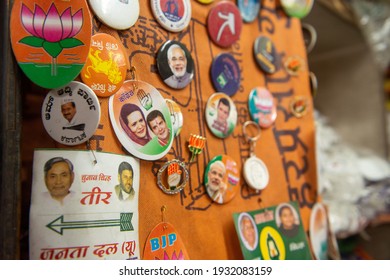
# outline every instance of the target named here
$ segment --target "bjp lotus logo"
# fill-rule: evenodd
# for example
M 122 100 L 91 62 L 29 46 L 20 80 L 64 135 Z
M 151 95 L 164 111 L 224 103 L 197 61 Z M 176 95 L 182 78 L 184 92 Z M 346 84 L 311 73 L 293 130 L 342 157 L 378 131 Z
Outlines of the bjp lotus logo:
M 83 45 L 81 41 L 73 37 L 80 32 L 83 22 L 83 15 L 81 9 L 72 15 L 70 6 L 60 16 L 53 2 L 46 14 L 40 6 L 36 5 L 34 12 L 30 11 L 23 3 L 22 6 L 21 17 L 23 26 L 27 32 L 32 35 L 25 37 L 18 42 L 37 48 L 43 48 L 47 54 L 51 55 L 52 61 L 51 74 L 55 76 L 57 75 L 56 60 L 58 56 L 64 48 L 72 48 Z
M 71 5 L 67 2 L 61 1 L 36 1 L 28 2 L 16 0 L 11 15 L 11 41 L 14 53 L 19 65 L 27 76 L 34 82 L 39 85 L 46 88 L 58 88 L 67 84 L 80 74 L 82 68 L 86 61 L 91 41 L 92 23 L 89 11 L 85 0 L 73 1 Z

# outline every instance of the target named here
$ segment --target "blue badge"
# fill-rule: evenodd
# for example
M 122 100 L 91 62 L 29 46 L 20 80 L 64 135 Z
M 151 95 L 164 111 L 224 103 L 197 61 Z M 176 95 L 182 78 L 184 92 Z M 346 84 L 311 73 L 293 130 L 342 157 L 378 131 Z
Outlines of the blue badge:
M 212 81 L 216 91 L 225 93 L 230 96 L 232 96 L 236 93 L 240 86 L 240 78 L 241 80 L 240 69 L 238 63 L 232 55 L 228 53 L 222 53 L 217 56 L 213 61 L 211 67 L 211 75 Z
M 252 22 L 255 20 L 259 13 L 260 9 L 260 0 L 237 0 L 237 5 L 240 11 L 242 18 L 245 22 Z

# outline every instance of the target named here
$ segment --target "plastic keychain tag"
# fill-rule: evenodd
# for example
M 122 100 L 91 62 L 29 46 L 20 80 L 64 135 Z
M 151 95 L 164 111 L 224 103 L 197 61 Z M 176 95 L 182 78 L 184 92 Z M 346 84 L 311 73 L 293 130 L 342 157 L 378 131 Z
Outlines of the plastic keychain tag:
M 154 160 L 159 159 L 166 155 L 172 146 L 174 134 L 169 110 L 165 100 L 156 88 L 149 84 L 135 79 L 133 80 L 125 81 L 123 85 L 119 91 L 110 97 L 109 102 L 109 113 L 112 126 L 117 137 L 125 149 L 136 157 L 146 160 Z
M 219 204 L 224 204 L 230 202 L 235 196 L 239 190 L 239 185 L 240 177 L 236 161 L 228 155 L 220 155 L 213 158 L 209 163 L 206 168 L 204 178 L 204 182 L 206 189 L 207 193 L 211 199 L 215 202 Z
M 85 0 L 74 1 L 43 1 L 45 0 L 26 1 L 16 0 L 13 5 L 10 24 L 11 42 L 14 53 L 19 66 L 30 80 L 39 86 L 51 89 L 63 87 L 76 78 L 80 73 L 87 58 L 90 45 L 92 30 L 91 18 L 87 4 Z
M 150 3 L 154 17 L 159 23 L 162 27 L 169 31 L 174 32 L 179 32 L 187 27 L 191 19 L 192 11 L 191 4 L 190 0 L 150 0 Z
M 143 254 L 143 260 L 189 260 L 189 257 L 183 241 L 173 225 L 165 221 L 165 214 L 166 208 L 164 205 L 161 210 L 162 214 L 162 222 L 156 225 L 149 234 L 146 241 Z
M 129 28 L 133 26 L 138 19 L 140 11 L 139 0 L 109 0 L 111 1 L 103 0 L 89 0 L 90 7 L 96 15 L 103 23 L 112 28 L 118 30 L 124 30 Z
M 116 38 L 108 34 L 103 33 L 99 33 L 92 36 L 91 48 L 85 65 L 81 72 L 81 77 L 84 83 L 88 85 L 99 97 L 108 97 L 115 93 L 122 85 L 125 79 L 128 66 L 127 57 L 120 43 Z
M 48 134 L 56 141 L 62 144 L 71 146 L 83 143 L 90 139 L 95 132 L 99 124 L 101 111 L 99 101 L 96 95 L 89 87 L 82 83 L 74 81 L 65 86 L 57 89 L 51 90 L 46 96 L 41 111 L 43 124 Z
M 229 96 L 224 93 L 215 93 L 210 96 L 206 105 L 205 116 L 207 124 L 212 133 L 217 137 L 221 138 L 225 138 L 229 136 L 233 131 L 236 125 L 237 121 L 237 112 L 236 107 L 233 101 Z
M 249 142 L 250 146 L 250 157 L 245 161 L 244 166 L 244 177 L 247 184 L 252 188 L 256 190 L 262 190 L 268 185 L 269 181 L 269 175 L 267 167 L 263 161 L 256 156 L 254 151 L 255 149 L 256 143 L 259 139 L 261 135 L 261 129 L 257 123 L 252 121 L 246 121 L 243 126 L 243 133 Z M 248 126 L 254 126 L 257 131 L 255 136 L 250 136 L 247 132 Z

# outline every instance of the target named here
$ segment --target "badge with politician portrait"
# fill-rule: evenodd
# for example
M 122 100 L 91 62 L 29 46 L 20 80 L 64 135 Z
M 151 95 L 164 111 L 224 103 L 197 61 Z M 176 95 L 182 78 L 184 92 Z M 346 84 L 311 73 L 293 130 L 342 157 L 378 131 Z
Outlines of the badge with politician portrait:
M 146 82 L 130 80 L 125 82 L 119 91 L 110 97 L 109 102 L 109 115 L 114 131 L 120 142 L 127 151 L 139 158 L 146 160 L 156 160 L 161 158 L 168 153 L 172 145 L 174 137 L 174 132 L 169 109 L 166 102 L 157 89 Z
M 101 112 L 99 100 L 94 92 L 89 87 L 82 83 L 74 81 L 61 88 L 51 90 L 46 96 L 43 103 L 41 112 L 43 124 L 48 134 L 56 141 L 62 144 L 72 146 L 83 143 L 89 140 L 95 132 L 99 124 Z
M 310 218 L 310 238 L 312 249 L 314 255 L 317 260 L 328 260 L 328 231 L 329 233 L 328 224 L 328 220 L 327 211 L 323 203 L 317 203 L 313 206 Z
M 108 34 L 102 33 L 96 33 L 92 38 L 91 45 L 86 63 L 80 74 L 82 81 L 90 87 L 99 97 L 108 97 L 115 93 L 122 85 L 125 80 L 128 66 L 128 60 L 126 52 L 119 41 L 114 37 Z
M 140 173 L 139 160 L 131 156 L 108 153 L 63 149 L 36 149 L 34 153 L 30 216 L 30 259 L 37 260 L 73 260 L 77 259 L 92 260 L 101 260 L 106 259 L 113 260 L 140 259 L 138 233 L 138 206 Z
M 73 80 L 78 76 L 86 61 L 90 45 L 92 33 L 92 20 L 86 0 L 72 1 L 51 1 L 41 0 L 27 1 L 15 0 L 13 5 L 10 22 L 10 31 L 12 48 L 19 66 L 30 80 L 41 87 L 51 89 L 59 88 L 64 86 Z
M 225 93 L 218 92 L 211 95 L 208 100 L 206 107 L 205 114 L 206 121 L 209 128 L 213 134 L 217 137 L 221 138 L 225 138 L 229 136 L 233 131 L 236 126 L 237 120 L 237 110 L 235 105 L 232 99 Z
M 176 89 L 180 89 L 184 88 L 192 81 L 194 74 L 194 63 L 191 55 L 185 45 L 177 41 L 173 41 L 169 40 L 162 45 L 157 55 L 157 65 L 160 76 L 164 83 L 170 87 Z
M 238 167 L 236 161 L 228 155 L 220 155 L 213 158 L 209 163 L 206 168 L 204 175 L 204 182 L 207 193 L 211 199 L 215 202 L 219 204 L 224 204 L 230 202 L 235 196 L 239 190 L 239 185 L 240 177 Z

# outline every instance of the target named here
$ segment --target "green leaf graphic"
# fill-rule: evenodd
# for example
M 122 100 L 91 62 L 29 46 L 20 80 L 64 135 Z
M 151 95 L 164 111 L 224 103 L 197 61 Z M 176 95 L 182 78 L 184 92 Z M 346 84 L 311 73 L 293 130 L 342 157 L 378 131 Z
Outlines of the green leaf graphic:
M 74 38 L 69 38 L 62 40 L 59 42 L 62 48 L 73 48 L 79 46 L 84 45 L 83 42 L 78 39 Z
M 42 47 L 45 41 L 44 39 L 33 36 L 28 36 L 23 38 L 18 42 L 24 44 L 25 44 L 32 47 Z
M 55 58 L 61 53 L 63 48 L 61 46 L 59 42 L 50 42 L 46 41 L 43 43 L 43 47 L 46 52 L 51 56 L 54 58 Z

